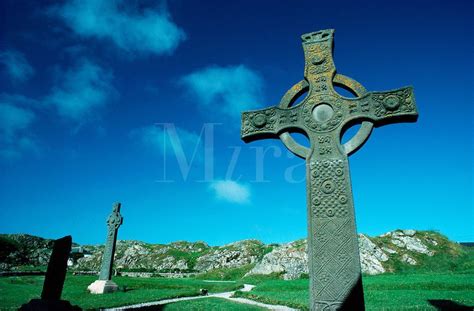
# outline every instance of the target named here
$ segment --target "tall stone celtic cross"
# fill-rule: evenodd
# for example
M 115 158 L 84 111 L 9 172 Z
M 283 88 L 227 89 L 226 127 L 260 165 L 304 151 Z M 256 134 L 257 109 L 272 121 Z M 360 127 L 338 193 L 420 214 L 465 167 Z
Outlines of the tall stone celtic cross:
M 118 229 L 123 222 L 123 218 L 120 213 L 121 203 L 115 203 L 113 207 L 113 211 L 107 219 L 108 231 L 102 263 L 99 280 L 111 280 L 114 256 L 116 244 L 117 236 Z
M 363 86 L 353 79 L 336 73 L 332 55 L 334 30 L 324 30 L 302 35 L 305 58 L 304 79 L 292 87 L 283 97 L 278 106 L 260 110 L 246 112 L 242 114 L 241 138 L 246 142 L 264 138 L 279 137 L 288 149 L 298 156 L 306 160 L 308 229 L 308 249 L 310 284 L 310 310 L 364 310 L 364 305 L 358 244 L 348 161 L 348 156 L 361 147 L 368 138 L 374 125 L 379 126 L 389 123 L 416 121 L 417 113 L 412 87 L 383 92 L 367 92 Z M 340 144 L 343 132 L 352 125 L 361 122 L 361 126 L 356 135 L 345 144 Z M 297 143 L 289 134 L 293 131 L 304 133 L 309 139 L 311 147 L 306 147 Z M 335 91 L 334 86 L 339 86 L 351 92 L 356 98 L 344 98 Z M 300 104 L 292 106 L 296 99 L 305 92 L 309 93 Z
M 108 229 L 104 252 L 102 259 L 101 270 L 100 269 L 99 279 L 94 282 L 88 286 L 88 290 L 93 294 L 99 294 L 110 293 L 118 290 L 118 285 L 111 280 L 112 274 L 113 263 L 116 245 L 118 229 L 123 223 L 123 218 L 120 213 L 121 203 L 114 203 L 112 213 L 108 216 L 107 223 Z

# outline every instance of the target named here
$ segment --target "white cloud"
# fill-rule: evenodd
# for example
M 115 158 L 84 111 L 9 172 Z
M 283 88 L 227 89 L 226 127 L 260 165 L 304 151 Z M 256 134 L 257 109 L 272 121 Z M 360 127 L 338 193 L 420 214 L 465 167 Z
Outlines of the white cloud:
M 263 101 L 263 81 L 259 74 L 250 69 L 244 65 L 226 67 L 212 66 L 199 70 L 183 77 L 181 82 L 189 88 L 192 96 L 196 98 L 200 104 L 211 111 L 217 111 L 230 117 L 240 119 L 241 112 L 250 108 L 260 105 Z
M 18 81 L 23 82 L 27 80 L 33 76 L 34 70 L 22 53 L 14 50 L 7 50 L 0 53 L 0 62 L 4 67 L 8 75 L 14 80 Z
M 214 181 L 209 187 L 214 191 L 217 198 L 233 203 L 242 204 L 249 203 L 250 195 L 250 190 L 248 186 L 240 184 L 234 181 L 230 180 L 222 180 L 218 181 Z
M 35 118 L 35 114 L 30 110 L 14 106 L 7 102 L 0 101 L 0 156 L 4 158 L 17 158 L 23 153 L 28 151 L 37 152 L 38 148 L 36 144 L 29 134 L 29 129 Z
M 113 76 L 110 72 L 87 60 L 83 60 L 76 66 L 66 71 L 61 73 L 58 80 L 59 84 L 53 87 L 51 92 L 44 100 L 45 104 L 54 106 L 60 115 L 78 122 L 83 122 L 95 117 L 98 110 L 102 109 L 108 102 L 115 92 L 111 82 Z
M 141 9 L 134 5 L 134 1 L 119 0 L 115 1 L 79 0 L 67 0 L 63 5 L 54 7 L 50 11 L 52 14 L 57 16 L 65 22 L 74 32 L 80 36 L 88 38 L 105 39 L 109 40 L 121 49 L 130 52 L 150 53 L 159 54 L 171 54 L 186 37 L 185 33 L 171 20 L 171 17 L 165 6 L 158 8 L 152 8 Z

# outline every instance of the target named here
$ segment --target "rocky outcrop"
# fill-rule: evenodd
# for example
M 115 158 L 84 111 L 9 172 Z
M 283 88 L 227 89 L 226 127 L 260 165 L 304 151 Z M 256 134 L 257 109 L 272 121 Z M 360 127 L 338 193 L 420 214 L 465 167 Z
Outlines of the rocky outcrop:
M 429 256 L 433 256 L 436 251 L 433 247 L 438 245 L 443 240 L 447 242 L 445 238 L 438 234 L 434 233 L 418 232 L 414 230 L 396 230 L 374 238 L 370 238 L 364 234 L 359 234 L 359 248 L 362 273 L 372 275 L 384 273 L 388 271 L 394 271 L 394 267 L 397 260 L 405 264 L 412 265 L 417 265 L 418 263 L 414 257 L 418 255 Z M 300 277 L 303 274 L 308 273 L 308 262 L 306 250 L 306 239 L 301 241 L 285 244 L 275 248 L 270 253 L 266 254 L 263 258 L 247 275 L 258 274 L 268 274 L 277 273 L 282 274 L 283 279 L 292 279 Z M 299 247 L 294 247 L 296 242 Z
M 266 275 L 275 273 L 278 274 L 282 274 L 283 279 L 294 279 L 298 278 L 303 274 L 308 274 L 308 268 L 307 245 L 306 240 L 300 240 L 294 242 L 275 247 L 271 252 L 265 255 L 262 259 L 252 270 L 247 273 L 247 275 L 260 274 Z
M 383 237 L 390 237 L 391 241 L 390 242 L 400 248 L 419 253 L 426 254 L 429 256 L 433 256 L 434 252 L 430 250 L 427 245 L 422 242 L 419 238 L 415 236 L 416 232 L 415 230 L 402 230 L 398 231 L 389 232 L 383 235 Z M 433 241 L 436 243 L 435 239 L 434 241 L 430 239 L 429 243 L 433 244 Z
M 366 274 L 373 275 L 382 273 L 386 272 L 386 271 L 382 263 L 388 261 L 389 259 L 388 255 L 379 247 L 374 243 L 366 236 L 362 234 L 359 234 L 359 247 L 361 267 L 362 271 Z
M 300 240 L 280 245 L 276 244 L 266 245 L 256 240 L 245 240 L 221 246 L 212 247 L 201 241 L 195 242 L 180 241 L 168 244 L 150 244 L 138 241 L 118 241 L 115 256 L 115 270 L 121 272 L 139 276 L 158 275 L 184 275 L 209 272 L 218 269 L 244 268 L 249 270 L 246 275 L 268 274 L 277 274 L 286 279 L 296 279 L 308 273 L 307 240 Z M 450 252 L 455 255 L 457 244 L 451 242 L 441 235 L 433 232 L 409 230 L 395 230 L 377 237 L 371 237 L 359 234 L 359 247 L 362 272 L 370 275 L 396 271 L 401 265 L 412 266 L 422 265 L 424 259 L 434 255 L 438 252 Z M 20 266 L 46 266 L 49 259 L 52 243 L 48 240 L 27 235 L 0 235 L 0 270 L 13 271 Z M 82 251 L 72 262 L 70 269 L 84 273 L 88 271 L 99 272 L 104 246 L 85 245 L 81 247 Z
M 246 265 L 255 263 L 260 256 L 264 245 L 260 241 L 254 240 L 245 240 L 229 244 L 219 247 L 204 255 L 198 258 L 194 269 L 200 272 L 206 272 L 215 269 L 240 267 Z
M 283 279 L 294 279 L 298 278 L 303 274 L 308 274 L 308 268 L 307 245 L 306 240 L 301 240 L 292 243 L 284 244 L 276 248 L 271 252 L 263 257 L 263 259 L 246 275 L 259 274 L 270 274 L 275 273 L 282 274 Z M 382 263 L 388 261 L 389 257 L 383 250 L 370 240 L 366 235 L 359 234 L 359 245 L 361 265 L 363 273 L 372 275 L 387 272 Z
M 51 240 L 25 234 L 0 234 L 0 270 L 8 270 L 16 266 L 47 266 L 52 250 L 53 244 Z
M 416 265 L 417 263 L 417 261 L 413 258 L 411 257 L 407 254 L 403 254 L 401 258 L 401 261 L 411 265 Z
M 147 272 L 145 271 L 162 272 L 187 272 L 191 269 L 186 258 L 194 252 L 201 251 L 204 249 L 198 246 L 206 245 L 201 243 L 196 247 L 195 243 L 183 242 L 172 243 L 169 245 L 149 244 L 138 241 L 118 241 L 116 246 L 115 263 L 115 268 L 122 271 Z M 88 249 L 92 249 L 93 255 L 89 257 L 84 257 L 77 260 L 77 264 L 73 268 L 79 270 L 99 270 L 103 253 L 103 247 L 88 246 Z

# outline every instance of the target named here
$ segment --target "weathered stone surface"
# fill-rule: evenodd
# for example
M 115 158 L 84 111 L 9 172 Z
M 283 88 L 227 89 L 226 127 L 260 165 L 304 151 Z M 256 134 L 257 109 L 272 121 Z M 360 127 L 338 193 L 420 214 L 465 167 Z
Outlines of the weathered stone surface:
M 386 271 L 382 264 L 390 258 L 384 253 L 384 251 L 375 244 L 366 236 L 362 234 L 359 234 L 359 247 L 361 263 L 362 272 L 371 275 L 383 273 Z
M 411 257 L 407 254 L 403 254 L 401 258 L 401 261 L 407 263 L 411 265 L 416 265 L 417 263 L 417 261 L 413 258 Z
M 99 294 L 110 293 L 114 292 L 118 290 L 118 285 L 114 282 L 111 280 L 96 280 L 96 281 L 89 285 L 87 288 L 91 294 Z
M 390 237 L 392 238 L 391 241 L 393 244 L 400 248 L 403 248 L 412 251 L 428 255 L 429 256 L 433 256 L 434 252 L 429 250 L 429 248 L 424 244 L 422 242 L 419 238 L 415 236 L 415 230 L 403 230 L 405 231 L 395 231 L 391 233 Z M 406 234 L 406 231 L 408 231 L 409 234 Z
M 265 255 L 262 259 L 252 270 L 247 273 L 247 275 L 258 274 L 268 275 L 274 273 L 281 273 L 284 279 L 297 279 L 303 274 L 308 274 L 308 268 L 307 245 L 306 240 L 301 240 L 279 246 L 275 248 L 269 253 Z
M 101 280 L 110 280 L 112 276 L 113 265 L 116 247 L 117 236 L 119 227 L 123 224 L 123 218 L 120 213 L 121 203 L 116 203 L 113 205 L 113 209 L 107 220 L 107 225 L 108 229 L 107 233 L 107 237 L 104 249 L 104 253 L 102 259 L 101 268 L 99 278 Z
M 403 233 L 406 235 L 411 237 L 415 235 L 416 234 L 416 230 L 410 229 L 405 229 L 407 230 L 403 230 Z
M 270 138 L 280 138 L 285 146 L 296 155 L 306 160 L 308 243 L 310 310 L 333 310 L 349 305 L 355 309 L 364 310 L 364 298 L 361 277 L 361 267 L 350 178 L 348 157 L 362 146 L 368 138 L 374 125 L 380 126 L 392 123 L 416 121 L 418 115 L 412 87 L 383 92 L 368 92 L 357 82 L 347 77 L 337 74 L 333 57 L 334 39 L 334 29 L 326 29 L 301 35 L 305 58 L 304 79 L 289 89 L 277 106 L 259 110 L 243 112 L 241 122 L 241 138 L 246 142 Z M 341 133 L 356 121 L 361 123 L 358 133 L 345 143 L 341 143 Z M 291 131 L 303 132 L 310 142 L 310 148 L 300 144 L 290 135 Z M 333 85 L 342 86 L 356 96 L 350 100 L 335 92 Z M 292 105 L 305 91 L 308 95 L 297 105 Z
M 115 259 L 115 268 L 119 270 L 142 270 L 158 272 L 165 272 L 172 271 L 181 273 L 193 270 L 193 267 L 183 258 L 175 257 L 177 253 L 188 254 L 194 254 L 204 252 L 210 248 L 207 244 L 200 242 L 190 243 L 192 242 L 176 242 L 168 245 L 152 244 L 136 241 L 117 241 L 117 245 Z M 75 267 L 79 270 L 97 270 L 100 266 L 100 259 L 104 248 L 100 246 L 87 246 L 88 250 L 92 251 L 92 256 L 78 259 Z
M 382 248 L 383 250 L 384 251 L 389 254 L 397 254 L 397 251 L 388 247 L 384 247 Z
M 263 245 L 260 241 L 252 240 L 244 240 L 222 246 L 198 258 L 195 266 L 195 270 L 204 272 L 205 271 L 222 268 L 234 268 L 255 263 L 260 256 Z
M 118 286 L 113 282 L 111 280 L 113 272 L 115 254 L 118 230 L 123 222 L 123 218 L 120 213 L 121 203 L 114 203 L 112 212 L 107 219 L 107 236 L 102 257 L 99 276 L 99 280 L 92 283 L 86 288 L 93 294 L 97 294 L 110 293 L 117 290 Z

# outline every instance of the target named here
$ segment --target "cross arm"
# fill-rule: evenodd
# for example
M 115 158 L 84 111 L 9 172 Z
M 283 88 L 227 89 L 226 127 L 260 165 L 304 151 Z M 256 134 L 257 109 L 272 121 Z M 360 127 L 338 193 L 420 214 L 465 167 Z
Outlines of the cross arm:
M 416 121 L 418 115 L 412 86 L 383 92 L 371 92 L 360 98 L 349 102 L 348 105 L 349 112 L 345 123 L 357 120 L 369 120 L 373 122 L 377 125 L 382 125 L 388 123 Z
M 272 107 L 264 109 L 244 112 L 242 113 L 241 132 L 241 138 L 246 142 L 248 142 L 264 138 L 274 138 L 278 137 L 278 134 L 286 130 L 293 129 L 299 129 L 304 131 L 303 127 L 298 125 L 302 123 L 300 121 L 300 106 L 288 109 L 284 109 L 276 107 Z

